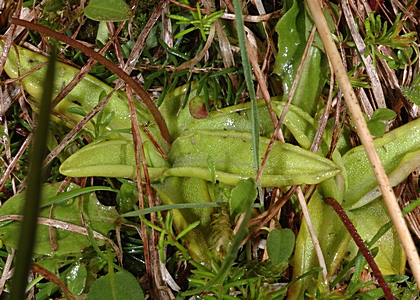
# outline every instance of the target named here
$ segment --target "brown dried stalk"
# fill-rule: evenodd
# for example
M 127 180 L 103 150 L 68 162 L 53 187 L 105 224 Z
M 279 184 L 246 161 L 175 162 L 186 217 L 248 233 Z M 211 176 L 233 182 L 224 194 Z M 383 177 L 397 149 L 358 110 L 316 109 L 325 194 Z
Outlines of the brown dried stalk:
M 357 98 L 349 81 L 347 73 L 344 67 L 328 26 L 326 19 L 317 0 L 308 0 L 307 2 L 320 35 L 329 59 L 334 69 L 340 87 L 343 92 L 346 103 L 351 113 L 360 138 L 364 146 L 373 171 L 381 191 L 389 213 L 394 224 L 406 254 L 411 269 L 418 285 L 420 285 L 420 261 L 418 253 L 409 230 L 406 224 L 400 208 L 381 162 L 378 154 L 374 146 L 372 137 L 368 129 L 360 108 Z

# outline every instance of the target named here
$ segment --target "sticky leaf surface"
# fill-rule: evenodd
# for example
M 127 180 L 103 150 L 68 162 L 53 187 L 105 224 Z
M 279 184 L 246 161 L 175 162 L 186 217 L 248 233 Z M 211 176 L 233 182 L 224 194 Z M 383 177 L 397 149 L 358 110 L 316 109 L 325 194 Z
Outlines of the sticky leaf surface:
M 92 229 L 106 236 L 108 232 L 116 227 L 116 221 L 119 215 L 113 207 L 108 207 L 101 204 L 93 193 L 84 196 L 81 208 L 79 206 L 79 197 L 55 204 L 52 214 L 52 219 L 80 226 L 82 226 L 82 222 L 80 212 L 81 209 L 85 218 L 91 222 Z M 38 225 L 35 247 L 35 253 L 46 255 L 63 255 L 80 252 L 91 244 L 87 236 L 75 232 L 69 230 L 54 228 L 54 234 L 57 244 L 57 249 L 54 251 L 51 246 L 49 227 L 44 225 Z M 16 221 L 3 221 L 4 226 L 0 226 L 0 235 L 5 244 L 13 248 L 17 248 L 21 222 Z M 22 215 L 24 202 L 24 194 L 21 193 L 5 202 L 5 203 L 0 209 L 0 216 L 13 215 Z M 52 185 L 46 185 L 43 190 L 43 203 L 55 195 L 61 183 L 57 183 Z M 49 218 L 50 210 L 50 206 L 41 209 L 39 217 Z M 68 189 L 77 189 L 80 187 L 71 183 Z M 100 246 L 104 242 L 99 240 L 98 243 Z
M 98 21 L 116 22 L 123 21 L 129 19 L 132 15 L 130 8 L 123 0 L 91 0 L 89 4 L 85 9 L 84 12 L 87 17 L 93 20 Z

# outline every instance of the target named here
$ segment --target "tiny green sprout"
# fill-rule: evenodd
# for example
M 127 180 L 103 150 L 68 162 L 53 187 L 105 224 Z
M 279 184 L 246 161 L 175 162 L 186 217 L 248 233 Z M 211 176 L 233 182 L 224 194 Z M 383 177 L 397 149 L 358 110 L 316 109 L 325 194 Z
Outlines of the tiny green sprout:
M 363 74 L 355 75 L 355 74 L 357 67 L 356 65 L 355 68 L 354 68 L 348 72 L 348 74 L 349 80 L 353 88 L 371 88 L 370 84 L 369 83 L 367 74 Z
M 375 110 L 370 120 L 369 121 L 365 115 L 364 116 L 369 130 L 372 135 L 377 137 L 381 137 L 385 134 L 386 128 L 386 124 L 383 122 L 390 120 L 396 116 L 395 112 L 389 109 L 384 108 L 380 108 L 376 110 Z
M 376 61 L 375 57 L 378 56 L 386 60 L 391 68 L 397 68 L 404 67 L 405 64 L 410 63 L 414 63 L 418 58 L 418 51 L 415 47 L 414 43 L 416 39 L 416 32 L 411 32 L 401 35 L 400 34 L 403 25 L 403 21 L 401 21 L 401 14 L 398 14 L 392 26 L 388 29 L 388 22 L 384 22 L 382 23 L 380 15 L 375 15 L 372 11 L 368 18 L 364 21 L 365 25 L 366 35 L 364 41 L 367 47 L 368 51 L 366 51 L 365 56 L 372 54 L 372 58 L 375 66 L 376 66 Z M 387 46 L 391 50 L 399 50 L 396 55 L 390 51 L 390 55 L 385 55 L 374 48 L 379 45 Z M 414 51 L 416 55 L 414 59 L 410 59 Z
M 101 137 L 105 132 L 108 126 L 115 116 L 115 112 L 111 112 L 105 116 L 104 115 L 104 111 L 102 108 L 97 115 L 97 120 L 96 122 L 92 120 L 91 122 L 94 124 L 94 130 L 95 138 L 97 139 Z M 100 94 L 98 103 L 103 99 L 106 97 L 106 93 L 104 91 Z
M 208 156 L 207 161 L 207 165 L 211 175 L 211 181 L 214 186 L 216 182 L 216 169 L 215 164 L 211 156 Z
M 397 15 L 393 25 L 388 29 L 388 24 L 386 21 L 382 23 L 380 15 L 375 16 L 373 12 L 368 16 L 370 17 L 365 20 L 366 35 L 365 40 L 366 45 L 382 45 L 387 46 L 394 49 L 406 49 L 412 46 L 416 38 L 416 33 L 414 32 L 407 33 L 400 36 L 399 34 L 402 28 L 403 24 L 401 20 L 401 13 Z
M 181 25 L 191 25 L 193 26 L 186 29 L 187 30 L 182 31 L 175 35 L 175 38 L 178 38 L 198 29 L 199 30 L 204 41 L 206 41 L 211 27 L 213 26 L 214 21 L 220 18 L 224 13 L 223 11 L 216 11 L 208 15 L 202 16 L 198 1 L 197 1 L 197 12 L 190 11 L 192 18 L 193 19 L 183 16 L 171 14 L 168 14 L 168 17 L 178 21 L 176 24 Z
M 66 5 L 66 1 L 62 0 L 56 0 L 54 1 L 50 0 L 45 2 L 43 7 L 46 12 L 56 12 L 62 10 Z

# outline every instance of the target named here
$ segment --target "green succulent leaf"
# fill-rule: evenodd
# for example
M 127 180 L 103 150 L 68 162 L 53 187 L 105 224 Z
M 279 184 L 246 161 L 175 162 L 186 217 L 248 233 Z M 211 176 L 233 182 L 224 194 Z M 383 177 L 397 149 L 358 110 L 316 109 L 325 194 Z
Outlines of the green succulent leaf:
M 60 173 L 73 177 L 90 176 L 123 177 L 136 178 L 136 167 L 133 142 L 129 140 L 124 140 L 121 139 L 117 140 L 104 141 L 90 144 L 79 150 L 60 165 Z M 149 172 L 151 179 L 158 179 L 169 166 L 159 153 L 153 151 L 153 146 L 148 142 L 143 145 L 145 149 L 147 163 L 150 167 Z
M 200 224 L 186 234 L 185 238 L 189 253 L 194 260 L 198 262 L 208 262 L 208 257 L 205 253 L 209 249 L 211 244 L 209 243 L 211 230 L 210 231 L 211 217 L 213 210 L 210 206 L 205 208 L 192 208 L 179 210 L 175 209 L 171 210 L 174 220 L 174 225 L 178 233 L 182 232 L 190 225 L 200 220 Z M 206 182 L 197 178 L 168 177 L 161 183 L 153 184 L 153 188 L 158 192 L 160 198 L 165 205 L 187 203 L 201 203 L 212 202 L 208 193 Z
M 112 92 L 113 88 L 94 77 L 90 75 L 86 75 L 82 81 L 58 104 L 55 106 L 54 111 L 59 114 L 64 115 L 75 123 L 79 122 L 86 113 L 91 111 L 97 105 L 101 95 L 105 91 L 107 95 Z M 35 100 L 40 101 L 43 90 L 42 86 L 32 83 L 37 82 L 43 82 L 46 72 L 46 66 L 39 67 L 47 62 L 47 57 L 24 48 L 16 46 L 10 50 L 4 69 L 10 78 L 15 78 L 34 69 L 36 70 L 23 78 L 21 82 L 23 87 Z M 127 97 L 125 93 L 119 92 L 114 92 L 108 103 L 103 110 L 103 115 L 115 114 L 108 129 L 111 131 L 130 130 L 131 124 Z M 153 117 L 146 107 L 136 101 L 135 104 L 137 117 L 140 124 L 147 124 L 148 131 L 166 152 L 169 148 L 167 144 L 162 138 L 158 127 L 155 122 Z M 81 71 L 71 66 L 60 62 L 56 62 L 56 74 L 55 79 L 52 83 L 54 91 L 54 98 L 62 89 L 68 83 Z M 130 131 L 124 133 L 120 133 L 116 136 L 112 136 L 109 138 L 121 138 L 132 139 Z M 89 123 L 83 128 L 94 134 L 94 129 L 93 124 Z M 148 136 L 142 131 L 140 131 L 143 142 L 149 140 Z M 3 52 L 4 42 L 0 40 L 0 52 Z M 61 122 L 57 117 L 51 117 L 54 122 Z M 76 107 L 75 113 L 71 113 Z M 88 97 L 86 91 L 89 91 Z M 92 121 L 96 121 L 95 117 Z
M 332 207 L 324 203 L 321 195 L 316 191 L 312 197 L 308 205 L 308 210 L 314 227 L 315 233 L 319 238 L 320 246 L 323 252 L 328 274 L 330 277 L 336 271 L 337 267 L 341 264 L 351 237 Z M 295 253 L 292 261 L 293 269 L 293 279 L 319 266 L 318 258 L 316 256 L 312 240 L 307 226 L 305 221 L 303 221 L 298 235 L 296 239 Z M 303 278 L 292 285 L 288 292 L 290 295 L 290 299 L 303 299 L 306 291 L 313 293 L 316 288 L 317 273 Z
M 35 249 L 35 253 L 46 255 L 55 255 L 59 256 L 71 253 L 80 253 L 85 247 L 89 247 L 91 244 L 88 237 L 79 233 L 63 229 L 54 228 L 54 232 L 57 245 L 57 250 L 52 250 L 50 240 L 50 230 L 49 226 L 43 225 L 39 225 L 36 236 Z M 89 193 L 84 196 L 82 207 L 82 211 L 85 218 L 90 221 L 94 230 L 106 236 L 110 230 L 115 229 L 119 215 L 113 207 L 105 207 L 98 201 L 94 193 Z M 55 203 L 52 218 L 54 220 L 65 222 L 79 226 L 83 225 L 80 213 L 78 197 Z M 20 222 L 7 220 L 2 222 L 0 229 L 0 235 L 5 244 L 14 248 L 18 248 L 17 245 L 20 229 Z M 21 193 L 9 199 L 0 209 L 0 216 L 15 215 L 22 215 L 25 195 Z M 45 185 L 43 191 L 42 204 L 47 203 L 51 203 L 50 199 L 55 196 L 62 182 L 51 185 Z M 50 205 L 41 209 L 39 216 L 45 218 L 50 218 Z M 81 188 L 74 184 L 70 184 L 67 191 L 76 191 Z M 99 239 L 98 244 L 104 244 Z
M 125 1 L 121 0 L 90 0 L 88 5 L 84 11 L 86 17 L 95 21 L 118 22 L 124 21 L 130 19 L 132 16 L 132 12 L 129 6 Z
M 253 178 L 255 174 L 253 163 L 252 137 L 250 133 L 240 132 L 196 131 L 194 133 L 178 138 L 173 144 L 167 160 L 173 167 L 164 172 L 163 176 L 191 176 L 192 174 L 196 177 L 211 181 L 211 175 L 208 169 L 206 160 L 208 156 L 211 156 L 216 168 L 216 180 L 235 187 L 243 178 Z M 261 183 L 263 187 L 282 186 L 301 184 L 312 184 L 321 182 L 340 173 L 341 168 L 331 161 L 319 155 L 287 143 L 275 142 L 262 174 Z M 264 138 L 260 138 L 260 148 L 265 150 L 271 140 Z
M 375 261 L 383 274 L 383 275 L 398 274 L 404 274 L 406 259 L 405 254 L 401 246 L 395 227 L 385 233 L 376 243 L 373 247 L 379 247 L 379 251 L 375 258 Z M 352 211 L 352 217 L 357 225 L 357 231 L 364 241 L 369 241 L 383 225 L 390 221 L 385 203 L 382 198 L 379 198 L 374 201 L 364 206 Z M 345 259 L 350 260 L 360 251 L 352 239 L 347 249 Z
M 374 145 L 377 150 L 387 174 L 400 174 L 409 172 L 415 169 L 418 165 L 417 160 L 411 160 L 403 159 L 409 154 L 420 150 L 420 118 L 385 134 L 382 138 L 378 138 L 374 140 Z M 348 185 L 346 193 L 344 194 L 343 207 L 347 209 L 354 209 L 366 204 L 376 198 L 369 197 L 369 192 L 378 186 L 363 146 L 358 146 L 347 152 L 343 157 L 344 166 L 347 173 L 348 181 Z M 407 177 L 393 176 L 393 184 L 394 186 Z
M 286 1 L 290 7 L 276 25 L 276 30 L 279 34 L 278 45 L 280 55 L 277 55 L 274 67 L 274 72 L 280 76 L 284 92 L 284 101 L 289 94 L 295 79 L 296 74 L 302 59 L 310 29 L 313 23 L 305 13 L 305 4 L 301 1 Z M 308 54 L 302 70 L 301 75 L 292 100 L 292 103 L 300 108 L 312 116 L 315 114 L 319 96 L 327 80 L 327 74 L 329 73 L 327 60 L 325 55 L 320 48 L 315 47 L 311 47 Z

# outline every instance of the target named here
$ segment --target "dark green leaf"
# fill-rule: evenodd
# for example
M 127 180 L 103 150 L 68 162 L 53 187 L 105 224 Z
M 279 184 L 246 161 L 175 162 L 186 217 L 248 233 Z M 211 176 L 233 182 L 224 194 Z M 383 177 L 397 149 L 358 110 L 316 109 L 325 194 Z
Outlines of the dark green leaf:
M 281 79 L 284 93 L 283 100 L 286 100 L 291 90 L 293 84 L 306 47 L 308 34 L 313 23 L 314 22 L 305 15 L 304 1 L 293 1 L 293 4 L 276 25 L 276 30 L 279 36 L 278 41 L 278 49 L 279 54 L 276 58 L 274 68 L 274 73 L 278 74 Z M 318 47 L 311 47 L 302 69 L 300 78 L 293 97 L 292 103 L 313 116 L 316 112 L 319 96 L 327 80 L 328 68 L 328 63 L 325 55 Z
M 245 180 L 241 180 L 236 187 L 232 190 L 231 197 L 229 201 L 230 209 L 231 214 L 240 214 L 246 212 L 255 200 L 257 196 L 257 186 L 255 180 L 252 178 L 250 178 Z
M 369 121 L 365 114 L 364 116 L 369 130 L 372 135 L 377 137 L 381 137 L 385 134 L 386 128 L 386 124 L 382 121 L 386 121 L 391 119 L 395 117 L 396 116 L 395 112 L 389 109 L 385 108 L 378 108 L 378 109 L 374 111 L 370 120 Z
M 139 283 L 135 277 L 130 273 L 126 271 L 121 271 L 117 273 L 110 273 L 102 277 L 95 281 L 90 290 L 88 296 L 88 300 L 94 300 L 98 299 L 105 300 L 141 300 L 145 299 L 143 290 L 141 288 Z
M 102 125 L 104 128 L 108 126 L 111 122 L 115 116 L 115 112 L 112 112 L 105 116 L 105 118 L 103 120 Z
M 65 281 L 66 285 L 73 295 L 79 295 L 84 291 L 86 284 L 87 274 L 87 270 L 84 264 L 80 262 L 75 262 L 71 267 L 66 275 L 66 277 Z
M 371 121 L 387 121 L 395 117 L 396 115 L 396 114 L 393 110 L 385 108 L 377 108 L 379 109 L 375 110 L 372 116 Z
M 279 265 L 288 260 L 292 253 L 294 248 L 295 240 L 295 236 L 292 230 L 285 228 L 287 229 L 278 230 L 276 229 L 271 231 L 267 239 L 267 249 L 270 260 L 276 265 Z
M 371 134 L 372 135 L 376 137 L 382 137 L 384 134 L 386 130 L 386 125 L 382 122 L 378 121 L 380 122 L 368 122 L 367 125 L 369 130 Z

